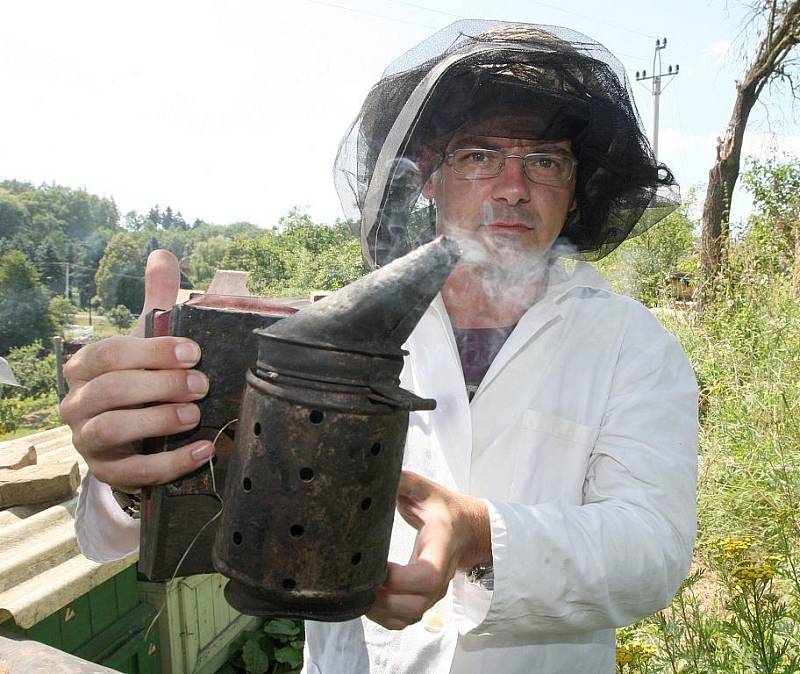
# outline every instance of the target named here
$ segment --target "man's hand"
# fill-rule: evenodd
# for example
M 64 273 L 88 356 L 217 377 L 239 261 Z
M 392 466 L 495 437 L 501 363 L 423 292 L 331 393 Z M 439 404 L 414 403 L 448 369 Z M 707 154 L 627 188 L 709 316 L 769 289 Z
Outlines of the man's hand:
M 445 595 L 450 581 L 458 569 L 470 569 L 477 564 L 491 562 L 491 540 L 488 511 L 484 501 L 452 492 L 415 473 L 402 472 L 397 501 L 398 510 L 407 523 L 419 530 L 408 566 L 389 563 L 386 581 L 377 591 L 377 600 L 366 616 L 388 629 L 401 629 L 418 621 L 426 611 Z
M 61 416 L 72 429 L 74 447 L 82 454 L 96 478 L 126 492 L 136 492 L 143 486 L 168 482 L 195 469 L 210 457 L 214 449 L 208 441 L 196 442 L 173 451 L 151 455 L 140 455 L 133 444 L 142 439 L 192 430 L 199 423 L 200 413 L 195 401 L 207 395 L 208 381 L 202 373 L 191 369 L 200 359 L 200 348 L 191 340 L 175 337 L 143 338 L 145 315 L 154 308 L 170 309 L 175 302 L 179 286 L 179 267 L 177 259 L 169 251 L 159 250 L 149 255 L 145 276 L 145 301 L 140 320 L 130 336 L 112 337 L 84 347 L 65 365 L 64 372 L 70 391 L 60 405 Z M 149 403 L 162 403 L 146 407 Z

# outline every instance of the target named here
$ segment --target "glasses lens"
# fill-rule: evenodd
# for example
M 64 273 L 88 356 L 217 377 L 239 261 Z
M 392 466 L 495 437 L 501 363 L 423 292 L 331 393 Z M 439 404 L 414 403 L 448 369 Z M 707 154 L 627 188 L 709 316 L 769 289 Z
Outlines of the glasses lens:
M 567 182 L 571 177 L 574 164 L 572 158 L 555 153 L 533 153 L 525 156 L 524 163 L 526 173 L 531 181 L 549 184 L 561 184 Z
M 501 153 L 495 150 L 477 149 L 461 149 L 453 151 L 452 156 L 451 164 L 455 172 L 468 178 L 478 178 L 493 177 L 499 174 L 502 168 L 503 158 Z

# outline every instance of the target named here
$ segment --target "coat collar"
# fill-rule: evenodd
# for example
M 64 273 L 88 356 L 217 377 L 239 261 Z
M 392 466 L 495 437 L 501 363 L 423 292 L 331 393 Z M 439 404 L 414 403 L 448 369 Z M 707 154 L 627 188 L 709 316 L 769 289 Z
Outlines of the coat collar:
M 590 265 L 581 261 L 575 262 L 558 259 L 551 265 L 548 287 L 543 297 L 526 311 L 492 363 L 472 400 L 477 399 L 485 388 L 489 386 L 501 371 L 528 342 L 549 327 L 559 322 L 563 316 L 563 303 L 571 292 L 579 288 L 608 289 L 608 282 Z M 430 310 L 438 317 L 455 358 L 458 362 L 458 352 L 449 317 L 441 295 L 439 293 L 432 303 Z

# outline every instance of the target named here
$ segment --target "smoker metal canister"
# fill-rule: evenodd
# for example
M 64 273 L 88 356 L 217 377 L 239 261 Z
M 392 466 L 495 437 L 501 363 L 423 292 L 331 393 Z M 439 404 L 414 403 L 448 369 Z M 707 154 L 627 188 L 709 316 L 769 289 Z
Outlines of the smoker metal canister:
M 213 551 L 214 567 L 230 578 L 225 598 L 242 613 L 335 621 L 351 619 L 365 613 L 374 601 L 374 591 L 384 580 L 409 411 L 434 408 L 435 401 L 422 399 L 398 387 L 404 352 L 400 349 L 458 260 L 458 246 L 442 237 L 265 330 L 255 331 L 260 340 L 258 364 L 249 372 L 236 433 L 236 449 L 230 463 L 222 516 Z

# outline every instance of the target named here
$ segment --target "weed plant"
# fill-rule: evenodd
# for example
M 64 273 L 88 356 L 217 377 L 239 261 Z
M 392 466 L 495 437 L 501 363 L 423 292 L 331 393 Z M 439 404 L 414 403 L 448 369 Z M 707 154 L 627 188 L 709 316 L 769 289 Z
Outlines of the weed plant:
M 695 369 L 701 389 L 701 425 L 698 488 L 698 536 L 692 571 L 669 608 L 618 632 L 617 667 L 619 674 L 751 674 L 786 674 L 800 672 L 800 459 L 796 450 L 800 444 L 800 305 L 791 287 L 790 274 L 766 264 L 745 240 L 730 252 L 720 281 L 708 293 L 712 298 L 701 311 L 685 310 L 661 315 L 668 329 L 680 339 Z

